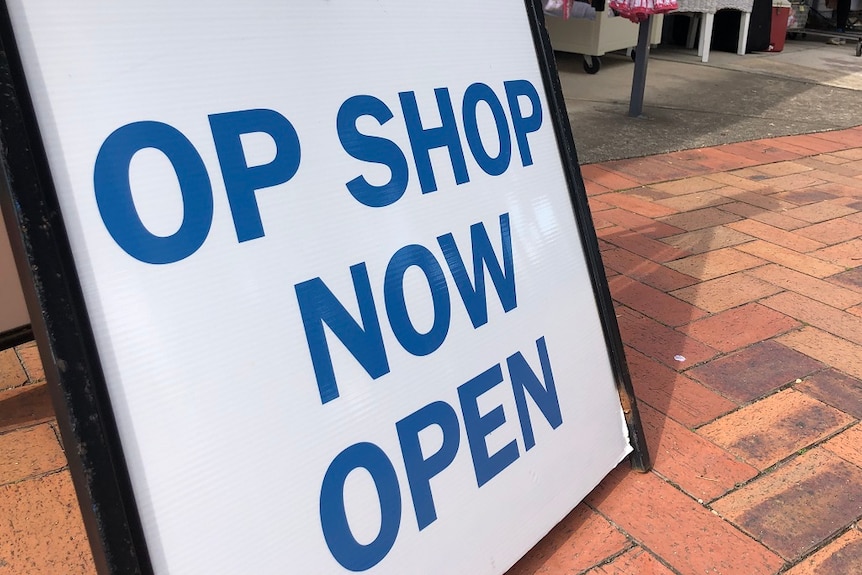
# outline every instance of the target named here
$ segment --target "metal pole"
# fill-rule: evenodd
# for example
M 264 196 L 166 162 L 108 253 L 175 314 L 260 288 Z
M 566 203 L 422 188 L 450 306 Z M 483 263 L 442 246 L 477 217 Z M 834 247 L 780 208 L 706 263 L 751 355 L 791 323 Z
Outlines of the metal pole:
M 638 40 L 635 55 L 635 62 L 629 111 L 629 116 L 634 117 L 638 117 L 642 114 L 644 94 L 645 87 L 650 46 L 649 41 L 651 33 L 652 20 L 652 16 L 648 16 L 647 19 L 639 24 Z

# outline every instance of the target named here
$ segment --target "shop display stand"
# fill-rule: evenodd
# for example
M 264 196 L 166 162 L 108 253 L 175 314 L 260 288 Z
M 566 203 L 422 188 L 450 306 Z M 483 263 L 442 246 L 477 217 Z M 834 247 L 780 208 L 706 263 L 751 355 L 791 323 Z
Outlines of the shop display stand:
M 576 19 L 564 19 L 549 17 L 545 19 L 546 25 L 554 50 L 584 55 L 584 68 L 587 73 L 594 74 L 601 69 L 601 56 L 609 52 L 634 48 L 638 41 L 639 25 L 619 16 L 614 16 L 611 10 L 596 11 L 596 20 Z M 652 16 L 654 22 L 650 39 L 651 45 L 660 43 L 662 15 Z

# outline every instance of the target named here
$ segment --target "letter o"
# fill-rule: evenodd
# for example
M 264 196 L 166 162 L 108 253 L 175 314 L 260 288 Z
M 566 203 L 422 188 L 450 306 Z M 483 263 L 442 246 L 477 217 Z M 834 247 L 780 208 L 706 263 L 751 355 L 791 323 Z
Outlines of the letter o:
M 490 87 L 482 83 L 474 83 L 467 88 L 462 104 L 462 113 L 466 138 L 470 149 L 478 165 L 488 174 L 494 176 L 500 175 L 508 169 L 511 158 L 511 137 L 509 131 L 509 125 L 502 104 Z M 499 154 L 495 157 L 491 157 L 486 151 L 479 134 L 477 116 L 477 109 L 478 103 L 483 101 L 488 105 L 492 113 L 495 123 L 500 146 Z
M 192 144 L 180 131 L 166 124 L 150 120 L 128 124 L 117 129 L 103 143 L 97 156 L 94 169 L 95 198 L 102 219 L 109 233 L 117 244 L 132 257 L 150 264 L 168 264 L 184 259 L 199 249 L 209 233 L 213 216 L 213 202 L 211 182 L 202 159 Z M 156 148 L 170 160 L 178 179 L 183 203 L 183 219 L 178 231 L 168 236 L 154 235 L 145 227 L 134 205 L 129 176 L 131 160 L 137 152 L 147 148 Z
M 389 552 L 394 544 L 399 530 L 402 510 L 400 489 L 395 469 L 382 449 L 372 443 L 364 442 L 349 446 L 335 458 L 327 470 L 322 483 L 320 499 L 320 514 L 323 533 L 328 547 L 334 558 L 345 568 L 351 571 L 365 571 L 380 562 Z M 363 545 L 354 538 L 347 519 L 344 501 L 344 487 L 347 476 L 356 468 L 365 468 L 372 477 L 378 494 L 381 511 L 381 525 L 377 537 L 369 544 Z
M 420 245 L 412 244 L 399 249 L 392 257 L 387 267 L 384 282 L 384 296 L 386 311 L 394 334 L 404 349 L 413 355 L 424 356 L 433 352 L 441 346 L 447 336 L 451 317 L 450 297 L 443 270 L 433 254 L 426 248 Z M 418 266 L 427 278 L 431 292 L 434 318 L 432 327 L 424 334 L 417 331 L 410 320 L 404 295 L 404 275 L 410 266 Z

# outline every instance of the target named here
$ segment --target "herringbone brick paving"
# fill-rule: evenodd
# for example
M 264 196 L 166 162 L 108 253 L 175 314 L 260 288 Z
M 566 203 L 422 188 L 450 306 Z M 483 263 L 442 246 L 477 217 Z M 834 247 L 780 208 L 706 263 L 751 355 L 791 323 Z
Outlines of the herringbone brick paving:
M 646 434 L 655 464 L 652 473 L 641 475 L 621 464 L 576 511 L 510 571 L 510 575 L 555 574 L 720 574 L 862 575 L 862 455 L 862 226 L 862 127 L 844 131 L 779 138 L 586 166 L 582 170 Z
M 554 530 L 508 574 L 669 575 L 859 575 L 862 570 L 862 350 L 862 128 L 756 141 L 581 167 L 654 467 L 642 475 L 621 464 Z M 93 567 L 33 344 L 0 353 L 0 547 L 0 574 L 91 574 Z

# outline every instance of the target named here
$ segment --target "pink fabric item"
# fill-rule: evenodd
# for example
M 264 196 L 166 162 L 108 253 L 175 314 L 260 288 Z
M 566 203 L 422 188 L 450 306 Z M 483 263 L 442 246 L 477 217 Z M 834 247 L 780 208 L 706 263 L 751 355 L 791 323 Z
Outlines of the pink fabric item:
M 609 4 L 611 9 L 615 11 L 621 16 L 626 18 L 636 23 L 645 21 L 648 16 L 654 14 L 661 14 L 673 11 L 678 10 L 678 4 L 677 0 L 610 0 Z

